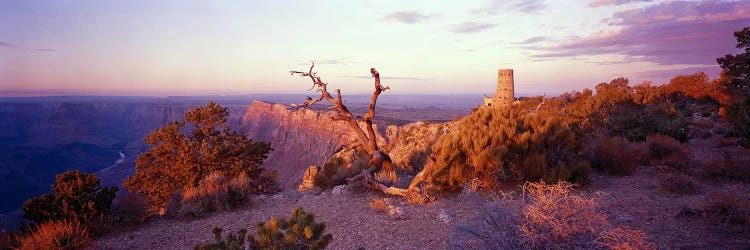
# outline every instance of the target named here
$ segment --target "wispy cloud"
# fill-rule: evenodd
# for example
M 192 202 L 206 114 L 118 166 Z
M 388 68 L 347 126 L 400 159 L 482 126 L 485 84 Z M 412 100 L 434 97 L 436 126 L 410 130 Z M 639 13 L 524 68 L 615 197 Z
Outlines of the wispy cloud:
M 525 40 L 519 43 L 522 44 L 533 44 L 543 42 L 549 40 L 549 38 L 544 36 L 535 36 L 537 37 L 532 37 Z
M 56 51 L 55 49 L 41 48 L 36 48 L 24 47 L 18 44 L 12 43 L 10 42 L 0 41 L 0 47 L 11 48 L 23 49 L 36 51 L 47 52 Z
M 667 80 L 672 78 L 678 75 L 684 75 L 693 74 L 698 72 L 702 72 L 706 73 L 712 77 L 717 77 L 721 69 L 718 65 L 712 65 L 710 66 L 682 67 L 673 69 L 644 71 L 637 73 L 636 76 L 649 79 L 656 80 Z
M 614 5 L 620 5 L 629 3 L 634 2 L 650 2 L 654 0 L 594 0 L 589 3 L 588 6 L 593 8 L 598 7 Z
M 396 22 L 404 23 L 408 24 L 412 24 L 424 21 L 425 20 L 442 16 L 439 14 L 433 14 L 427 15 L 420 13 L 416 11 L 399 11 L 388 14 L 381 19 L 381 21 Z
M 475 14 L 496 15 L 501 13 L 505 11 L 518 11 L 526 13 L 537 13 L 542 10 L 548 8 L 544 0 L 488 0 L 481 8 L 470 11 Z
M 11 43 L 7 42 L 0 41 L 0 47 L 18 47 L 18 45 L 16 44 Z
M 347 65 L 359 63 L 359 62 L 354 60 L 349 57 L 344 57 L 340 58 L 328 59 L 313 60 L 316 64 L 321 65 Z M 310 65 L 310 61 L 306 61 L 308 62 L 301 62 L 297 64 L 299 65 Z
M 533 57 L 552 58 L 604 55 L 617 55 L 665 65 L 680 64 L 706 65 L 715 63 L 715 58 L 724 54 L 735 52 L 733 32 L 740 29 L 750 23 L 750 1 L 734 2 L 713 0 L 701 2 L 683 1 L 672 1 L 614 13 L 612 17 L 607 19 L 607 28 L 587 37 L 576 37 L 552 46 L 528 48 L 537 52 Z
M 422 81 L 433 80 L 435 79 L 425 78 L 410 77 L 398 76 L 382 76 L 381 78 L 384 80 L 403 80 Z M 368 79 L 373 78 L 370 76 L 347 76 L 351 78 L 364 79 Z
M 492 28 L 496 26 L 496 24 L 488 23 L 466 22 L 459 24 L 450 27 L 450 30 L 456 33 L 475 33 L 484 31 Z

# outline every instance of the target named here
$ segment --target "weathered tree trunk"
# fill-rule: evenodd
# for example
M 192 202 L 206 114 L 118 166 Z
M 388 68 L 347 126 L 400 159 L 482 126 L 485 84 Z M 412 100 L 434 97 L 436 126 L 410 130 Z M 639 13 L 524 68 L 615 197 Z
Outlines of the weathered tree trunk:
M 368 183 L 374 188 L 388 194 L 405 196 L 408 192 L 412 192 L 421 181 L 422 177 L 422 173 L 418 174 L 410 184 L 409 189 L 405 189 L 387 186 L 374 178 L 375 174 L 384 171 L 394 171 L 390 157 L 385 153 L 379 150 L 375 131 L 373 127 L 373 119 L 375 115 L 375 109 L 379 95 L 383 92 L 390 89 L 389 87 L 382 87 L 379 72 L 371 67 L 370 72 L 374 78 L 374 91 L 371 96 L 368 111 L 361 119 L 365 124 L 365 129 L 363 130 L 359 123 L 343 103 L 340 89 L 335 89 L 336 97 L 332 96 L 327 90 L 327 85 L 312 71 L 314 67 L 314 61 L 308 72 L 296 71 L 290 71 L 291 75 L 298 74 L 304 77 L 309 77 L 313 82 L 313 87 L 309 90 L 316 89 L 321 93 L 320 97 L 313 99 L 309 96 L 306 101 L 299 106 L 306 107 L 320 101 L 325 100 L 334 105 L 331 109 L 337 113 L 330 116 L 334 120 L 346 122 L 355 133 L 359 142 L 371 156 L 369 164 L 370 168 L 363 171 L 363 173 L 348 179 L 351 181 L 361 178 L 365 178 Z

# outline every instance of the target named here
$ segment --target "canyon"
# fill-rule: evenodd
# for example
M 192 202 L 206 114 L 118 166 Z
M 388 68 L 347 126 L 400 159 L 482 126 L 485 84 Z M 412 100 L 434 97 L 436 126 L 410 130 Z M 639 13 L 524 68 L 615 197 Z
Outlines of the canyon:
M 16 224 L 19 210 L 24 200 L 49 192 L 56 174 L 72 169 L 79 169 L 85 172 L 95 172 L 105 186 L 120 186 L 123 180 L 134 173 L 135 160 L 139 154 L 149 148 L 143 139 L 149 132 L 174 120 L 182 118 L 185 112 L 195 106 L 214 101 L 230 110 L 229 126 L 253 139 L 270 142 L 274 149 L 264 164 L 265 168 L 277 170 L 280 184 L 283 189 L 292 189 L 300 182 L 305 170 L 312 165 L 320 165 L 340 147 L 353 141 L 351 131 L 344 123 L 332 122 L 325 112 L 327 106 L 317 105 L 307 109 L 297 109 L 279 103 L 290 103 L 304 99 L 304 95 L 252 95 L 246 96 L 169 97 L 165 98 L 143 97 L 51 97 L 29 98 L 0 98 L 0 156 L 0 227 Z M 468 113 L 478 102 L 475 96 L 458 96 L 437 98 L 433 96 L 394 96 L 385 96 L 379 105 L 375 121 L 383 145 L 391 140 L 398 127 L 417 121 L 443 122 Z M 350 96 L 348 104 L 354 114 L 365 114 L 367 105 L 367 96 Z

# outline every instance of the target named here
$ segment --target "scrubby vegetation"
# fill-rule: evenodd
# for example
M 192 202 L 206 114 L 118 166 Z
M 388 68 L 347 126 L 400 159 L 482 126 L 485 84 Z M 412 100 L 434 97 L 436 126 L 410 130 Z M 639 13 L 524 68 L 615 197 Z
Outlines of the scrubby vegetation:
M 367 151 L 360 147 L 352 147 L 350 148 L 345 148 L 329 159 L 323 164 L 321 171 L 318 172 L 313 182 L 314 186 L 319 187 L 322 189 L 329 189 L 339 185 L 342 185 L 347 183 L 346 179 L 358 174 L 369 167 L 368 163 L 370 156 Z
M 524 196 L 519 200 L 496 203 L 491 204 L 484 208 L 473 224 L 462 226 L 458 228 L 481 240 L 486 248 L 497 249 L 655 249 L 654 245 L 649 242 L 645 233 L 639 230 L 612 225 L 598 206 L 596 200 L 583 197 L 573 191 L 573 185 L 568 183 L 560 183 L 551 185 L 530 182 L 523 185 Z
M 246 176 L 256 192 L 268 192 L 275 189 L 275 180 L 263 177 L 274 175 L 266 172 L 261 166 L 271 148 L 268 143 L 250 140 L 245 136 L 231 130 L 230 126 L 226 124 L 229 113 L 227 109 L 212 102 L 205 106 L 197 107 L 185 114 L 184 120 L 171 122 L 165 126 L 154 131 L 144 139 L 153 147 L 138 156 L 136 163 L 136 173 L 124 181 L 124 186 L 134 192 L 138 192 L 151 207 L 153 212 L 164 213 L 172 195 L 177 191 L 192 187 L 196 187 L 209 175 L 216 172 L 221 173 L 227 177 Z M 189 129 L 189 133 L 183 133 Z
M 690 177 L 684 174 L 676 173 L 672 174 L 667 174 L 661 181 L 661 187 L 662 191 L 669 193 L 676 194 L 693 194 L 697 192 L 698 188 L 697 183 L 693 181 Z
M 380 198 L 375 198 L 369 202 L 369 207 L 370 205 L 371 210 L 377 213 L 385 213 L 386 211 L 386 207 L 387 205 L 384 199 Z
M 747 200 L 742 198 L 736 194 L 732 194 L 724 192 L 717 193 L 714 193 L 707 197 L 707 198 L 703 205 L 703 211 L 708 218 L 717 223 L 734 226 L 740 226 L 746 230 L 750 224 L 750 202 Z
M 746 150 L 743 152 L 737 153 L 741 155 L 732 155 L 732 153 L 724 151 L 719 155 L 711 158 L 702 166 L 703 174 L 707 178 L 715 180 L 740 181 L 746 182 L 750 180 L 750 165 L 748 165 L 750 158 L 749 152 Z
M 244 174 L 236 177 L 227 178 L 220 173 L 216 172 L 209 175 L 196 186 L 191 186 L 187 187 L 181 192 L 178 193 L 173 197 L 177 200 L 172 202 L 170 209 L 175 211 L 179 216 L 189 216 L 198 217 L 216 211 L 233 209 L 249 202 L 251 198 L 257 190 L 252 180 Z
M 675 139 L 668 136 L 656 134 L 658 135 L 652 135 L 648 137 L 645 143 L 648 150 L 648 154 L 650 158 L 650 163 L 654 165 L 661 165 L 665 166 L 670 170 L 678 172 L 685 172 L 690 166 L 689 157 L 689 148 Z
M 237 234 L 229 233 L 226 238 L 222 237 L 222 229 L 217 227 L 212 230 L 215 236 L 215 242 L 202 244 L 198 244 L 194 249 L 300 249 L 307 249 L 312 250 L 319 249 L 323 249 L 329 244 L 332 239 L 332 235 L 328 234 L 324 234 L 325 227 L 325 223 L 315 223 L 313 214 L 305 212 L 300 206 L 293 210 L 289 219 L 281 219 L 273 217 L 266 223 L 262 222 L 257 225 L 257 239 L 251 234 L 247 234 L 247 230 L 239 230 Z
M 603 135 L 600 135 L 591 142 L 586 148 L 585 154 L 590 160 L 592 168 L 607 173 L 622 175 L 630 175 L 635 169 L 639 153 L 635 147 L 630 144 L 628 140 L 622 137 L 607 137 Z
M 42 224 L 49 221 L 68 220 L 79 222 L 84 226 L 91 227 L 101 226 L 109 220 L 108 216 L 110 211 L 111 205 L 117 191 L 117 187 L 111 187 L 101 188 L 100 181 L 95 174 L 89 174 L 83 173 L 77 170 L 70 170 L 56 176 L 56 182 L 52 187 L 53 193 L 44 195 L 27 200 L 22 207 L 23 217 L 35 224 Z
M 581 182 L 585 180 L 590 166 L 580 153 L 582 148 L 581 144 L 574 132 L 554 116 L 537 115 L 517 107 L 505 107 L 501 108 L 485 108 L 474 111 L 460 122 L 455 132 L 441 137 L 436 163 L 437 168 L 426 174 L 428 180 L 435 184 L 456 190 L 472 179 L 479 178 L 484 186 L 491 186 L 500 182 L 522 182 L 528 180 L 543 180 L 550 183 L 561 181 Z
M 91 244 L 91 240 L 90 233 L 87 227 L 74 220 L 60 220 L 58 221 L 48 221 L 39 225 L 33 229 L 33 233 L 20 239 L 20 249 L 28 250 L 49 249 L 84 249 Z
M 730 99 L 727 103 L 723 103 L 723 115 L 726 115 L 733 123 L 734 127 L 733 134 L 741 139 L 741 144 L 746 147 L 750 146 L 750 41 L 750 27 L 746 27 L 741 30 L 734 33 L 737 41 L 736 47 L 745 51 L 738 54 L 725 56 L 717 59 L 718 64 L 723 70 L 720 80 L 728 91 Z

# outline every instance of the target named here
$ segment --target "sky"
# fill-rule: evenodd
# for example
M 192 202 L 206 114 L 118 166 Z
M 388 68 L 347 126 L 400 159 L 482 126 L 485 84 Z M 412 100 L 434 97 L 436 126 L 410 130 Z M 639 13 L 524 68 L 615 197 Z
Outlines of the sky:
M 189 95 L 241 95 L 253 93 L 304 93 L 311 85 L 311 80 L 288 74 L 290 70 L 307 71 L 312 60 L 316 62 L 315 71 L 331 89 L 340 88 L 344 94 L 364 94 L 372 91 L 371 67 L 377 68 L 392 94 L 493 94 L 498 70 L 502 68 L 514 68 L 516 94 L 553 95 L 594 86 L 618 77 L 626 77 L 634 84 L 649 80 L 656 84 L 666 83 L 672 76 L 703 71 L 715 78 L 720 70 L 714 58 L 738 52 L 732 32 L 750 25 L 750 1 L 565 0 L 360 1 L 352 0 L 196 1 L 82 0 L 74 1 L 0 0 L 0 96 L 93 95 L 135 95 L 158 96 Z

